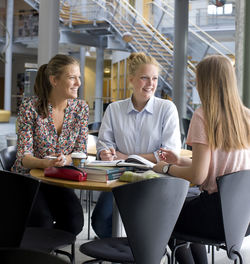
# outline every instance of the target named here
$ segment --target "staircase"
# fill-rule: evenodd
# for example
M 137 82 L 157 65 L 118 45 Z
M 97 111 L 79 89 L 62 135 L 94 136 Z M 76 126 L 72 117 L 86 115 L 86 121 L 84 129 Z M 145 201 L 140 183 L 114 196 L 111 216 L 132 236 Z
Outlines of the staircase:
M 150 11 L 158 11 L 159 17 L 155 27 L 143 17 L 125 0 L 78 0 L 72 1 L 60 0 L 60 14 L 61 22 L 70 29 L 77 31 L 77 26 L 80 25 L 94 24 L 95 27 L 104 22 L 108 24 L 110 33 L 114 35 L 116 39 L 120 40 L 123 45 L 122 37 L 124 33 L 129 32 L 133 34 L 133 39 L 127 45 L 128 50 L 137 52 L 142 51 L 149 55 L 154 57 L 160 64 L 161 72 L 159 84 L 157 90 L 159 95 L 166 94 L 171 97 L 173 88 L 173 40 L 160 33 L 158 29 L 167 21 L 174 26 L 174 8 L 168 4 L 166 0 L 162 0 L 160 5 L 155 1 L 150 3 Z M 202 54 L 199 61 L 205 56 L 208 49 L 212 49 L 214 53 L 222 54 L 224 56 L 234 57 L 230 51 L 194 24 L 190 24 L 189 31 L 189 36 L 192 40 L 198 42 L 202 48 L 198 51 Z M 187 95 L 187 108 L 191 114 L 197 106 L 192 101 L 192 95 L 195 85 L 195 65 L 196 61 L 190 56 L 188 56 L 186 85 Z M 25 0 L 28 2 L 37 2 L 37 0 Z M 216 41 L 216 47 L 211 44 Z M 192 45 L 187 48 L 192 51 Z

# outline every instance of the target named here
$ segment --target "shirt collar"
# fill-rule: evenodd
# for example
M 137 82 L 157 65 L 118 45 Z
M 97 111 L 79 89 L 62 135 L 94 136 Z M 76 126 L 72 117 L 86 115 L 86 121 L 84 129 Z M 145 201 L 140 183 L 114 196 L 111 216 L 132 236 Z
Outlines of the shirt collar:
M 155 98 L 153 95 L 149 100 L 144 108 L 141 112 L 146 111 L 152 114 L 153 114 L 153 107 Z M 137 112 L 139 111 L 135 109 L 133 104 L 132 101 L 132 97 L 131 97 L 128 102 L 127 114 L 131 113 L 133 111 Z

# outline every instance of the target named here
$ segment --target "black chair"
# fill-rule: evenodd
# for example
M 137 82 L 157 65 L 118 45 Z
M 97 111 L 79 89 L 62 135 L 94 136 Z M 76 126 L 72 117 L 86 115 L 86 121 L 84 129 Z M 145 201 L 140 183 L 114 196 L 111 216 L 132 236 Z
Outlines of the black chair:
M 0 248 L 0 263 L 9 264 L 15 264 L 19 263 L 30 264 L 66 264 L 68 263 L 56 256 L 42 252 L 24 249 L 16 248 Z
M 19 247 L 21 243 L 25 230 L 29 216 L 33 206 L 35 198 L 39 189 L 40 185 L 40 181 L 23 175 L 18 174 L 5 171 L 0 171 L 0 208 L 1 212 L 0 223 L 0 247 Z
M 16 159 L 17 147 L 15 146 L 10 146 L 0 151 L 0 163 L 3 169 L 9 171 L 10 171 Z
M 84 254 L 96 259 L 87 261 L 83 263 L 95 263 L 105 261 L 124 263 L 130 263 L 145 264 L 160 263 L 161 259 L 166 253 L 166 247 L 187 194 L 189 184 L 186 180 L 169 177 L 162 177 L 124 185 L 113 189 L 113 193 L 127 234 L 127 238 L 109 238 L 96 240 L 80 245 L 80 251 Z
M 71 263 L 75 263 L 75 246 L 76 236 L 72 233 L 57 229 L 53 229 L 38 227 L 26 227 L 26 222 L 24 231 L 22 234 L 22 238 L 20 243 L 20 247 L 23 248 L 35 250 L 40 250 L 44 252 L 49 253 L 56 252 L 54 253 L 66 255 L 70 259 Z M 22 202 L 23 191 L 21 187 L 23 185 L 18 182 L 23 179 L 24 175 L 19 174 L 7 171 L 0 171 L 0 179 L 15 177 L 14 181 L 4 184 L 4 183 L 0 185 L 8 192 L 8 196 L 6 198 L 2 197 L 1 202 L 8 198 L 12 203 L 14 205 L 8 208 L 12 208 L 14 216 L 12 218 L 11 212 L 7 214 L 14 220 L 13 221 L 12 225 L 17 228 L 21 228 L 15 223 L 19 223 L 19 216 L 22 212 L 20 211 L 19 202 Z M 61 249 L 63 246 L 71 245 L 71 253 Z M 4 204 L 0 207 L 5 209 L 3 212 L 8 209 L 3 208 Z M 11 223 L 8 219 L 6 225 Z
M 88 124 L 89 134 L 96 136 L 98 136 L 98 134 L 101 124 L 101 122 L 92 122 L 94 123 L 90 123 Z
M 190 119 L 184 118 L 182 118 L 182 123 L 184 132 L 183 139 L 182 138 L 183 142 L 186 142 L 187 137 L 190 123 Z M 183 145 L 185 145 L 187 149 L 192 150 L 192 147 L 185 144 Z
M 203 237 L 192 236 L 182 233 L 178 233 L 174 232 L 172 237 L 178 240 L 184 241 L 184 243 L 177 244 L 172 252 L 172 256 L 171 260 L 174 264 L 174 258 L 176 250 L 181 246 L 184 245 L 186 246 L 191 243 L 197 243 L 207 245 L 215 246 L 222 249 L 226 250 L 228 258 L 237 262 L 238 258 L 241 264 L 243 261 L 240 253 L 240 249 L 247 230 L 249 225 L 250 215 L 250 194 L 249 190 L 250 182 L 250 170 L 245 170 L 218 177 L 217 180 L 218 191 L 221 207 L 222 217 L 223 221 L 223 225 L 225 236 L 225 240 L 214 240 Z M 214 263 L 214 258 L 212 258 L 212 263 Z

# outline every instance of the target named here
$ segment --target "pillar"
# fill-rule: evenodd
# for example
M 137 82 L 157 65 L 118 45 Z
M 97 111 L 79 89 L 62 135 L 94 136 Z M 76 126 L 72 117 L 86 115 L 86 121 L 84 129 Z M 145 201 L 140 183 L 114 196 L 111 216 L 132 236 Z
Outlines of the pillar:
M 95 108 L 94 121 L 97 122 L 101 122 L 103 111 L 103 99 L 102 101 L 103 93 L 103 76 L 104 58 L 104 50 L 102 47 L 98 47 L 96 50 L 96 81 L 95 100 Z
M 180 120 L 186 116 L 186 90 L 187 54 L 188 30 L 188 7 L 189 1 L 185 0 L 175 0 L 174 31 L 174 65 L 173 96 L 173 100 L 176 105 L 179 114 Z
M 12 0 L 8 0 L 7 2 L 6 17 L 6 28 L 8 32 L 8 34 L 6 31 L 6 46 L 8 42 L 8 46 L 5 55 L 5 79 L 4 98 L 4 109 L 7 110 L 11 111 L 11 101 L 12 81 L 12 50 L 13 30 L 13 21 L 14 5 L 14 1 Z
M 41 0 L 39 7 L 39 21 L 38 44 L 38 66 L 47 63 L 52 57 L 58 53 L 59 39 L 59 0 Z

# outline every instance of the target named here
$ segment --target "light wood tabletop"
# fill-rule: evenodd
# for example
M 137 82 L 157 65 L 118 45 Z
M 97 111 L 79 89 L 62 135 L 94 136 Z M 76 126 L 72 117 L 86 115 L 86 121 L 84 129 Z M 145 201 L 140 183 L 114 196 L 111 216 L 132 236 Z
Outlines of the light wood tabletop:
M 46 177 L 45 178 L 43 169 L 32 169 L 30 172 L 31 176 L 35 178 L 39 179 L 43 182 L 69 188 L 80 189 L 88 190 L 105 191 L 110 191 L 113 189 L 112 188 L 126 184 L 125 182 L 121 182 L 117 180 L 107 183 L 88 181 L 79 182 L 75 181 L 67 180 L 55 178 Z
M 92 146 L 88 146 L 87 151 L 88 155 L 92 156 L 96 156 L 96 146 L 94 145 L 90 145 Z M 192 158 L 192 151 L 187 149 L 181 149 L 180 156 L 182 156 Z
M 187 149 L 181 149 L 180 156 L 192 158 L 192 151 Z

